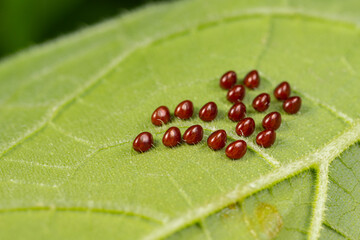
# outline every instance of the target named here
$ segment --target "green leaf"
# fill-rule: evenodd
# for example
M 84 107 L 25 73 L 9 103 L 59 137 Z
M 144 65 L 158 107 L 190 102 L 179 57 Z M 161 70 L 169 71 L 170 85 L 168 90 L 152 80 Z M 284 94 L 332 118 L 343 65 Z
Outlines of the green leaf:
M 360 61 L 359 36 L 359 1 L 240 1 L 230 0 L 213 2 L 198 0 L 153 5 L 44 45 L 36 47 L 4 61 L 0 65 L 0 239 L 115 239 L 155 239 L 159 238 L 202 239 L 360 239 L 358 169 L 360 129 L 359 113 Z M 244 101 L 248 108 L 248 115 L 255 119 L 258 133 L 263 114 L 257 113 L 249 106 L 253 97 L 262 92 L 271 92 L 278 83 L 285 80 L 289 81 L 295 94 L 303 98 L 302 110 L 297 115 L 288 115 L 283 112 L 280 102 L 273 100 L 269 111 L 277 110 L 282 113 L 283 123 L 277 134 L 276 143 L 269 149 L 258 148 L 254 141 L 255 135 L 247 139 L 249 149 L 244 158 L 238 161 L 232 161 L 226 158 L 223 150 L 216 152 L 209 150 L 204 141 L 196 146 L 183 145 L 171 150 L 161 145 L 162 135 L 169 126 L 179 126 L 183 132 L 191 124 L 202 124 L 207 137 L 214 129 L 226 129 L 230 141 L 239 138 L 234 132 L 234 124 L 227 119 L 227 110 L 230 106 L 217 82 L 223 72 L 233 68 L 241 76 L 255 67 L 262 73 L 261 85 L 257 91 L 247 91 Z M 166 105 L 172 110 L 183 99 L 192 99 L 197 110 L 210 99 L 218 104 L 220 114 L 214 122 L 204 123 L 196 117 L 189 121 L 172 120 L 171 124 L 155 128 L 150 121 L 151 112 L 159 105 Z M 145 154 L 138 154 L 131 149 L 132 140 L 142 130 L 154 133 L 155 148 Z

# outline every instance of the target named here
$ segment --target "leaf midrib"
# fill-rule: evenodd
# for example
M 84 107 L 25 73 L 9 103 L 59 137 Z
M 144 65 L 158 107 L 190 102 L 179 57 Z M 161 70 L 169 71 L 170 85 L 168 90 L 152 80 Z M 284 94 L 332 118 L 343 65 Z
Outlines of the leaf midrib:
M 320 149 L 294 162 L 275 169 L 262 177 L 243 186 L 236 186 L 234 190 L 224 194 L 224 196 L 214 200 L 209 204 L 202 206 L 190 211 L 178 218 L 171 220 L 145 237 L 143 239 L 154 239 L 163 238 L 175 233 L 185 227 L 196 223 L 231 204 L 238 202 L 254 194 L 275 184 L 311 168 L 319 169 L 321 164 L 326 164 L 328 167 L 333 160 L 350 146 L 360 140 L 360 122 L 358 121 L 337 137 Z M 78 212 L 91 210 L 101 212 L 109 212 L 113 214 L 129 214 L 129 213 L 118 211 L 102 209 L 75 208 L 68 207 L 64 208 L 54 209 L 61 211 L 76 211 Z M 319 217 L 313 214 L 310 229 L 314 220 L 322 224 L 324 208 L 321 208 L 321 216 Z M 309 239 L 317 239 L 318 234 L 312 234 L 314 230 L 319 232 L 321 224 L 317 224 L 315 229 L 311 229 Z M 157 222 L 159 222 L 159 219 L 153 219 L 146 216 L 130 213 L 132 215 Z M 27 208 L 25 209 L 35 211 L 49 209 L 47 208 Z M 321 197 L 322 204 L 326 202 L 326 191 Z M 10 211 L 21 211 L 24 209 L 11 209 Z M 314 209 L 319 201 L 317 200 L 314 207 Z M 230 137 L 236 137 L 231 134 Z M 1 212 L 7 212 L 6 210 Z
M 149 235 L 145 236 L 144 240 L 164 238 L 188 226 L 197 222 L 235 202 L 238 202 L 255 193 L 272 186 L 275 184 L 306 170 L 312 168 L 318 169 L 322 163 L 329 165 L 333 160 L 349 147 L 360 140 L 360 122 L 358 121 L 322 148 L 312 153 L 297 161 L 276 169 L 254 181 L 242 186 L 236 186 L 234 190 L 215 200 L 211 203 L 205 206 L 202 206 L 188 212 L 182 216 L 167 223 L 162 227 L 154 231 Z M 321 224 L 316 225 L 316 229 L 310 229 L 313 231 L 320 231 Z M 323 215 L 319 218 L 312 218 L 313 221 L 321 221 L 322 224 Z M 321 196 L 323 203 L 325 203 L 326 197 L 326 190 L 325 193 Z M 308 235 L 313 239 L 316 239 L 317 234 L 312 234 Z M 321 211 L 322 215 L 324 208 L 322 208 Z
M 184 216 L 180 218 L 172 220 L 164 225 L 164 227 L 154 231 L 153 233 L 145 237 L 145 239 L 151 239 L 159 237 L 165 237 L 190 224 L 200 220 L 205 217 L 223 208 L 232 203 L 240 200 L 250 195 L 285 179 L 309 168 L 318 166 L 322 160 L 326 160 L 328 164 L 339 154 L 352 144 L 359 139 L 360 133 L 360 126 L 358 122 L 351 126 L 349 130 L 346 131 L 334 140 L 321 149 L 312 154 L 310 154 L 299 161 L 277 169 L 261 178 L 225 195 L 230 197 L 222 201 L 217 201 L 222 204 L 214 204 L 209 207 L 204 207 L 193 210 Z M 61 113 L 64 108 L 72 103 L 78 97 L 87 93 L 99 81 L 114 68 L 126 58 L 138 49 L 149 45 L 158 40 L 155 38 L 152 40 L 145 41 L 137 45 L 132 49 L 114 58 L 109 65 L 96 74 L 94 78 L 87 82 L 84 87 L 79 89 L 69 97 L 63 100 L 51 110 L 45 119 L 27 135 L 25 135 L 3 152 L 0 154 L 0 158 L 12 149 L 27 139 L 31 138 L 34 134 L 40 131 L 56 117 Z M 344 138 L 349 135 L 349 131 L 354 131 L 355 135 L 353 137 L 342 143 L 343 148 L 338 148 L 335 155 L 321 155 L 320 153 L 327 150 L 331 145 L 341 143 Z M 251 16 L 247 13 L 243 15 L 237 15 L 237 17 L 244 16 Z M 161 38 L 165 39 L 173 33 Z M 197 210 L 202 210 L 197 213 L 193 213 Z M 185 216 L 192 215 L 187 219 Z M 320 157 L 316 161 L 315 157 Z M 303 16 L 308 16 L 310 15 L 304 14 Z M 354 26 L 358 26 L 357 24 L 353 24 Z M 270 15 L 277 15 L 276 14 L 268 14 Z M 201 26 L 201 23 L 196 26 Z M 254 183 L 256 187 L 253 187 Z

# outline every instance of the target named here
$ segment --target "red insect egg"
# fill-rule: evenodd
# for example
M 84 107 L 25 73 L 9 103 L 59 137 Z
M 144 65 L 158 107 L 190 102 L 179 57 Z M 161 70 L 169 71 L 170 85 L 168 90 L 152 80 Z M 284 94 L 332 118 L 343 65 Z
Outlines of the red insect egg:
M 263 93 L 254 98 L 254 99 L 252 103 L 253 108 L 257 111 L 259 112 L 263 112 L 268 109 L 268 108 L 270 104 L 270 95 L 266 93 Z
M 233 121 L 237 122 L 244 118 L 246 114 L 246 106 L 241 102 L 237 102 L 239 103 L 235 103 L 230 109 L 228 113 L 228 118 Z
M 185 120 L 186 119 L 188 119 L 192 117 L 194 110 L 193 104 L 190 100 L 186 100 L 180 103 L 179 103 L 175 109 L 174 114 L 177 118 Z
M 238 140 L 233 142 L 228 145 L 225 151 L 226 156 L 231 159 L 236 160 L 242 158 L 245 154 L 247 150 L 247 145 L 245 141 L 242 140 Z
M 203 128 L 199 125 L 193 125 L 186 130 L 183 135 L 183 140 L 188 144 L 193 145 L 198 143 L 202 140 L 203 136 Z
M 174 127 L 170 127 L 165 133 L 162 139 L 163 144 L 167 147 L 174 147 L 181 143 L 181 133 L 179 129 L 180 128 Z
M 228 101 L 229 101 L 233 103 L 237 102 L 242 101 L 245 95 L 245 89 L 243 85 L 235 85 L 228 91 L 227 96 Z
M 207 103 L 200 109 L 199 114 L 200 119 L 201 119 L 206 122 L 214 120 L 216 117 L 218 112 L 216 103 L 212 102 L 208 102 L 210 103 Z
M 258 87 L 260 83 L 260 78 L 259 74 L 257 70 L 252 70 L 245 76 L 244 81 L 243 81 L 245 86 L 251 89 L 254 89 Z
M 274 91 L 274 96 L 279 100 L 285 100 L 289 98 L 291 91 L 291 90 L 290 86 L 288 82 L 284 81 L 277 86 Z
M 208 147 L 214 150 L 219 150 L 225 147 L 227 138 L 227 135 L 225 130 L 217 130 L 210 135 L 207 140 Z
M 235 129 L 237 135 L 247 137 L 251 135 L 254 132 L 255 128 L 255 122 L 252 118 L 248 117 L 241 120 L 237 125 Z
M 275 141 L 276 137 L 276 132 L 274 130 L 268 129 L 259 133 L 256 138 L 256 143 L 260 146 L 266 148 L 267 148 L 273 145 Z
M 224 89 L 229 89 L 236 83 L 237 77 L 236 73 L 233 71 L 229 71 L 222 75 L 222 77 L 220 79 L 220 87 Z
M 283 105 L 283 109 L 289 114 L 294 114 L 298 112 L 300 110 L 301 106 L 301 98 L 297 96 L 293 96 L 295 97 L 291 97 L 284 101 Z
M 276 130 L 280 127 L 281 123 L 281 114 L 278 112 L 272 112 L 268 114 L 264 117 L 264 118 L 262 122 L 262 126 L 266 129 Z
M 153 143 L 153 138 L 151 134 L 152 133 L 146 132 L 142 132 L 134 139 L 133 144 L 133 149 L 137 151 L 138 152 L 142 153 L 147 151 L 152 147 Z
M 170 113 L 169 109 L 165 106 L 159 106 L 153 113 L 151 119 L 152 123 L 157 126 L 160 126 L 169 122 L 170 120 Z

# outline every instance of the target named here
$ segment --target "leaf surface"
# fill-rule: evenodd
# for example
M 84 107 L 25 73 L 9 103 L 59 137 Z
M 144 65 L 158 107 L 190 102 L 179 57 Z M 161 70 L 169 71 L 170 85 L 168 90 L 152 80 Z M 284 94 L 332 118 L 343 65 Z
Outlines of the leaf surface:
M 359 70 L 360 51 L 358 2 L 316 1 L 289 2 L 275 1 L 225 1 L 211 2 L 199 0 L 153 5 L 111 20 L 42 46 L 36 47 L 0 63 L 0 172 L 0 233 L 1 239 L 27 238 L 92 239 L 102 238 L 139 239 L 175 238 L 188 239 L 290 239 L 340 239 L 358 239 L 360 235 L 355 223 L 359 218 L 357 207 L 360 191 L 357 185 L 358 142 L 360 138 Z M 239 138 L 234 131 L 235 124 L 227 120 L 227 110 L 230 106 L 218 84 L 218 79 L 223 72 L 232 69 L 242 76 L 255 67 L 262 75 L 260 89 L 247 92 L 244 101 L 248 108 L 247 114 L 255 119 L 258 133 L 264 114 L 256 113 L 250 106 L 253 97 L 262 92 L 271 92 L 278 83 L 285 80 L 290 82 L 294 94 L 302 97 L 303 103 L 300 113 L 293 115 L 284 114 L 280 103 L 273 99 L 269 111 L 281 111 L 284 122 L 278 131 L 275 145 L 267 149 L 258 148 L 255 142 L 255 135 L 247 139 L 249 149 L 244 158 L 238 161 L 231 161 L 221 152 L 210 151 L 204 142 L 195 146 L 184 145 L 170 150 L 161 145 L 161 137 L 169 126 L 179 126 L 182 132 L 192 124 L 203 124 L 206 136 L 216 129 L 226 129 L 230 141 Z M 151 112 L 159 105 L 166 105 L 172 110 L 183 99 L 193 100 L 197 112 L 202 105 L 209 101 L 216 101 L 220 110 L 216 120 L 206 124 L 195 117 L 189 121 L 172 120 L 170 125 L 155 128 L 150 121 Z M 131 148 L 133 138 L 142 131 L 151 131 L 154 135 L 156 148 L 144 154 L 137 154 Z

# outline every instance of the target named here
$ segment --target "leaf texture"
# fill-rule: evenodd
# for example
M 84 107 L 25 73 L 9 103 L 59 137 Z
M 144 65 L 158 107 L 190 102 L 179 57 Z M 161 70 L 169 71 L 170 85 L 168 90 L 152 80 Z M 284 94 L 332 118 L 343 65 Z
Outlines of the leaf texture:
M 359 173 L 358 169 L 360 129 L 359 113 L 360 61 L 359 15 L 360 5 L 357 1 L 213 1 L 195 0 L 152 5 L 19 54 L 0 63 L 0 239 L 114 239 L 157 239 L 162 238 L 187 239 L 360 239 L 360 233 L 357 227 L 360 217 L 358 206 L 360 190 L 358 184 Z M 227 120 L 227 111 L 231 105 L 225 100 L 226 93 L 218 87 L 218 78 L 226 71 L 232 69 L 242 76 L 254 68 L 259 70 L 262 78 L 259 89 L 247 92 L 244 101 L 248 108 L 247 114 L 255 119 L 258 133 L 263 115 L 252 110 L 250 103 L 257 94 L 272 91 L 279 82 L 286 80 L 290 82 L 294 94 L 303 97 L 302 111 L 295 115 L 284 114 L 280 103 L 273 99 L 269 110 L 282 112 L 283 124 L 278 131 L 275 145 L 267 149 L 259 148 L 255 143 L 255 136 L 248 138 L 248 152 L 240 161 L 229 161 L 223 151 L 216 152 L 209 150 L 204 140 L 200 145 L 168 149 L 161 145 L 162 135 L 169 126 L 179 126 L 182 132 L 191 124 L 202 124 L 206 136 L 216 129 L 226 129 L 230 141 L 239 138 L 234 131 L 235 124 Z M 208 101 L 215 101 L 220 109 L 216 121 L 205 123 L 194 117 L 188 121 L 172 120 L 170 125 L 155 128 L 150 121 L 151 112 L 159 105 L 167 105 L 171 110 L 184 99 L 193 100 L 196 112 Z M 143 130 L 154 133 L 155 148 L 144 154 L 137 154 L 131 148 L 133 138 Z

